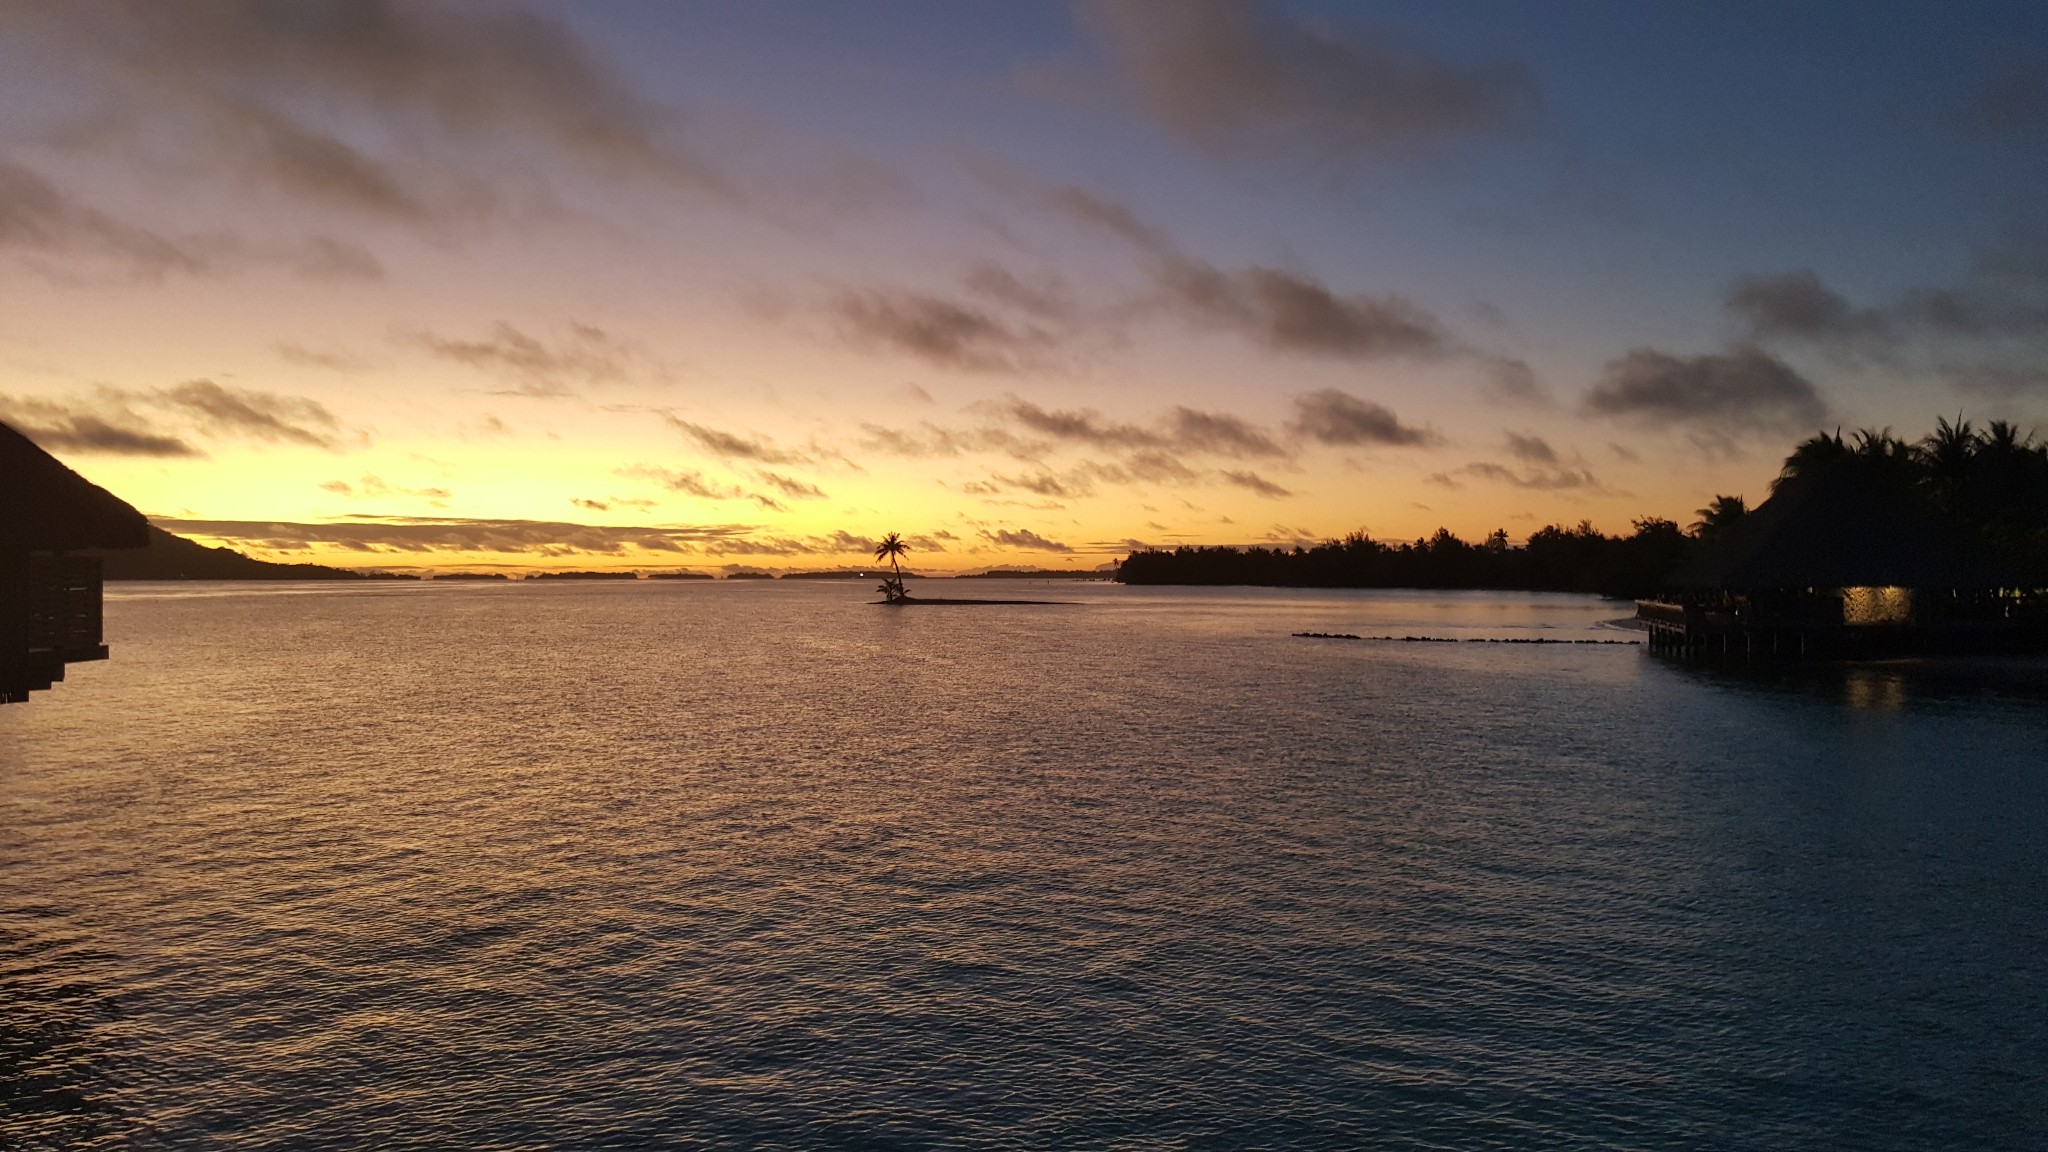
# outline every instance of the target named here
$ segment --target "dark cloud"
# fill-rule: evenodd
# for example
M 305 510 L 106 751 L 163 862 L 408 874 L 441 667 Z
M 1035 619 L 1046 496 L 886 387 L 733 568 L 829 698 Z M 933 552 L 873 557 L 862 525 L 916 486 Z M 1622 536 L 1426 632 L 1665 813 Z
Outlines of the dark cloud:
M 1075 443 L 1114 449 L 1153 452 L 1170 448 L 1184 453 L 1242 457 L 1274 457 L 1288 454 L 1265 430 L 1236 416 L 1178 406 L 1153 427 L 1110 420 L 1091 410 L 1047 409 L 1033 403 L 1012 397 L 1003 412 L 1032 432 L 1059 443 Z
M 1244 457 L 1285 455 L 1286 451 L 1264 431 L 1238 417 L 1222 413 L 1204 412 L 1184 407 L 1176 407 L 1170 419 L 1173 443 L 1185 450 Z
M 331 449 L 340 446 L 343 431 L 337 418 L 325 406 L 308 398 L 225 386 L 204 378 L 162 389 L 134 390 L 100 387 L 87 394 L 64 399 L 0 396 L 0 416 L 49 449 L 90 453 L 174 457 L 204 455 L 186 438 L 193 432 L 210 438 L 298 444 Z
M 1484 371 L 1482 389 L 1488 397 L 1508 403 L 1540 408 L 1554 405 L 1554 400 L 1532 367 L 1521 359 L 1496 355 L 1482 355 L 1481 360 Z
M 1056 212 L 1079 222 L 1107 231 L 1140 249 L 1157 253 L 1170 253 L 1178 250 L 1165 233 L 1142 220 L 1128 205 L 1075 185 L 1057 185 L 1040 189 L 1044 204 Z
M 2048 295 L 2035 287 L 1981 283 L 1952 287 L 1914 288 L 1886 311 L 1900 324 L 1917 326 L 1938 340 L 2035 339 L 2048 334 Z
M 353 499 L 381 499 L 395 496 L 423 499 L 438 505 L 451 498 L 453 494 L 445 488 L 435 487 L 414 488 L 390 483 L 375 475 L 365 475 L 355 482 L 336 480 L 320 483 L 320 488 L 333 494 Z
M 1386 31 L 1305 23 L 1276 5 L 1239 0 L 1187 0 L 1169 5 L 1143 0 L 1089 0 L 1080 7 L 1082 25 L 1100 40 L 1125 84 L 1142 108 L 1182 141 L 1211 154 L 1262 159 L 1284 155 L 1343 170 L 1360 161 L 1406 159 L 1428 154 L 1453 141 L 1519 132 L 1541 122 L 1541 103 L 1528 69 L 1516 62 L 1467 63 L 1441 59 Z
M 1951 360 L 1958 346 L 1971 346 L 1972 357 L 1993 356 L 2007 371 L 2037 362 L 2046 351 L 2040 344 L 2048 335 L 2048 239 L 2035 235 L 2015 235 L 1979 252 L 1967 274 L 1951 282 L 1913 285 L 1883 303 L 1859 307 L 1827 285 L 1810 269 L 1740 280 L 1726 301 L 1731 310 L 1746 320 L 1757 339 L 1806 339 L 1832 348 L 1888 359 L 1917 352 Z
M 325 406 L 308 398 L 228 387 L 206 379 L 195 379 L 149 395 L 149 401 L 189 415 L 206 434 L 327 448 L 336 447 L 340 429 L 339 421 Z
M 1184 483 L 1199 479 L 1199 474 L 1189 468 L 1178 458 L 1164 451 L 1142 451 L 1129 455 L 1121 464 L 1121 475 L 1136 481 L 1148 483 Z
M 723 458 L 747 460 L 765 464 L 786 464 L 800 462 L 804 457 L 778 449 L 766 441 L 746 437 L 684 420 L 671 414 L 664 414 L 664 420 L 710 454 Z
M 983 531 L 979 534 L 986 540 L 997 545 L 1025 550 L 1061 553 L 1071 553 L 1075 550 L 1067 544 L 1052 540 L 1026 529 Z
M 281 268 L 305 279 L 381 279 L 385 272 L 381 263 L 366 248 L 325 237 L 258 243 L 228 232 L 168 236 L 82 203 L 39 174 L 17 164 L 0 159 L 0 250 L 28 257 L 56 257 L 71 261 L 94 261 L 151 282 L 170 275 L 219 276 L 255 267 Z
M 191 240 L 174 240 L 76 202 L 44 177 L 24 167 L 0 159 L 0 248 L 59 254 L 84 254 L 110 258 L 147 277 L 173 273 L 200 274 L 210 271 L 218 258 L 217 245 Z
M 1941 375 L 1960 391 L 1996 397 L 2010 397 L 2028 394 L 2048 393 L 2048 364 L 2022 365 L 1992 363 L 1987 364 L 1951 365 L 1943 367 Z
M 1017 489 L 1047 498 L 1064 499 L 1086 496 L 1092 494 L 1092 486 L 1083 478 L 1064 480 L 1047 472 L 1016 477 L 1001 475 L 991 477 L 991 485 L 998 491 L 1005 489 Z
M 1221 476 L 1227 483 L 1249 490 L 1260 496 L 1272 498 L 1287 497 L 1293 494 L 1290 490 L 1272 482 L 1251 471 L 1222 471 Z
M 547 556 L 596 555 L 619 556 L 634 552 L 723 554 L 775 546 L 776 539 L 757 537 L 755 528 L 733 525 L 682 527 L 625 527 L 543 521 L 418 517 L 363 517 L 329 523 L 200 520 L 156 517 L 152 521 L 170 532 L 219 540 L 269 551 L 304 551 L 319 545 L 366 553 L 418 554 L 490 552 Z
M 1826 286 L 1812 270 L 1806 269 L 1773 275 L 1747 277 L 1737 282 L 1726 298 L 1727 307 L 1747 321 L 1753 333 L 1760 337 L 1782 336 L 1807 337 L 1884 336 L 1886 325 L 1882 316 L 1854 308 L 1847 299 Z
M 1052 323 L 1066 323 L 1074 318 L 1077 307 L 1064 283 L 1055 278 L 1028 280 L 1011 270 L 990 262 L 984 262 L 971 269 L 963 282 L 969 291 L 997 303 Z
M 862 423 L 863 440 L 861 446 L 868 451 L 909 458 L 957 457 L 968 452 L 997 451 L 1022 459 L 1031 459 L 1043 452 L 1045 445 L 1024 443 L 1006 430 L 994 428 L 963 430 L 950 429 L 925 421 L 915 430 L 895 429 L 873 424 Z
M 787 506 L 770 496 L 733 484 L 722 484 L 708 479 L 698 470 L 675 470 L 647 465 L 634 465 L 618 470 L 620 476 L 652 482 L 672 492 L 712 501 L 749 500 L 766 510 L 787 511 Z
M 372 367 L 366 358 L 345 352 L 310 349 L 293 342 L 275 344 L 274 349 L 280 358 L 290 363 L 341 372 L 360 372 Z
M 1507 432 L 1505 436 L 1507 450 L 1511 456 L 1528 463 L 1541 464 L 1555 464 L 1559 462 L 1559 456 L 1553 447 L 1541 437 Z
M 983 307 L 918 292 L 891 289 L 844 293 L 832 306 L 844 337 L 858 348 L 906 354 L 942 368 L 977 373 L 1011 373 L 1043 365 L 1056 342 L 1054 334 L 1035 324 L 1014 322 Z
M 1338 446 L 1422 446 L 1436 443 L 1441 439 L 1432 431 L 1403 424 L 1391 410 L 1375 402 L 1363 400 L 1336 389 L 1326 389 L 1296 397 L 1296 415 L 1292 426 L 1299 434 L 1323 444 Z
M 475 340 L 454 339 L 429 332 L 414 333 L 410 340 L 438 357 L 502 377 L 518 385 L 506 394 L 556 398 L 572 394 L 571 385 L 609 382 L 623 379 L 630 348 L 601 328 L 572 322 L 564 339 L 551 344 L 500 321 L 486 338 Z
M 381 261 L 363 246 L 326 237 L 315 237 L 277 250 L 276 259 L 302 278 L 317 280 L 382 280 L 385 276 L 385 269 Z
M 1008 416 L 1033 431 L 1058 441 L 1122 448 L 1158 447 L 1168 441 L 1164 434 L 1130 424 L 1104 420 L 1099 414 L 1088 410 L 1048 410 L 1027 401 L 1012 398 L 1007 408 Z
M 1516 470 L 1493 462 L 1475 462 L 1456 470 L 1456 474 L 1467 476 L 1524 489 L 1543 491 L 1573 491 L 1606 492 L 1605 488 L 1589 470 L 1571 467 L 1541 466 Z M 1430 479 L 1451 487 L 1458 487 L 1445 473 L 1433 474 Z
M 230 172 L 288 194 L 407 222 L 469 214 L 491 207 L 492 156 L 542 149 L 606 173 L 628 172 L 718 196 L 731 192 L 720 173 L 676 142 L 680 118 L 637 97 L 561 22 L 518 7 L 419 0 L 205 0 L 178 4 L 147 0 L 83 0 L 63 5 L 12 4 L 0 10 L 7 29 L 100 88 L 126 139 L 165 146 L 204 172 Z
M 794 499 L 825 499 L 827 494 L 815 485 L 790 477 L 764 470 L 757 473 L 761 480 L 787 497 Z
M 657 501 L 645 499 L 610 496 L 600 499 L 574 497 L 569 501 L 573 506 L 593 511 L 609 511 L 615 508 L 650 509 L 656 506 Z
M 1157 305 L 1204 330 L 1223 328 L 1276 351 L 1350 359 L 1445 356 L 1465 351 L 1435 316 L 1398 294 L 1339 293 L 1309 274 L 1261 266 L 1225 269 L 1182 252 L 1163 232 L 1145 223 L 1129 207 L 1075 186 L 1038 189 L 1041 201 L 1068 218 L 1126 241 L 1138 249 Z
M 1753 346 L 1735 346 L 1723 352 L 1689 356 L 1676 356 L 1652 349 L 1637 349 L 1607 364 L 1600 382 L 1585 396 L 1584 408 L 1594 415 L 1625 419 L 1647 426 L 1687 430 L 1719 436 L 1737 432 L 1788 433 L 1813 428 L 1828 418 L 1828 407 L 1813 385 L 1790 366 Z
M 205 454 L 181 437 L 150 424 L 146 418 L 134 411 L 115 394 L 103 389 L 86 407 L 33 398 L 0 395 L 0 418 L 46 450 L 57 453 L 170 457 L 197 457 Z
M 1162 261 L 1157 283 L 1168 305 L 1202 327 L 1229 326 L 1257 343 L 1278 351 L 1357 359 L 1392 356 L 1425 357 L 1453 352 L 1454 344 L 1434 316 L 1399 295 L 1338 294 L 1310 276 L 1272 268 L 1256 267 L 1227 272 L 1184 256 Z

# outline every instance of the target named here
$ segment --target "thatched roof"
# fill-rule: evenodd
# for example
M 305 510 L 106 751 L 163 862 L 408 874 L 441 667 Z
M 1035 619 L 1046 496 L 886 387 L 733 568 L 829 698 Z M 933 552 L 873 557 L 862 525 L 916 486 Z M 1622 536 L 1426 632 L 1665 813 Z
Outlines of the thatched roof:
M 148 544 L 147 521 L 135 508 L 78 475 L 11 427 L 0 422 L 0 548 L 33 551 L 69 551 L 87 548 L 136 548 Z
M 1951 589 L 1996 588 L 2009 582 L 2003 565 L 1959 527 L 1924 506 L 1909 487 L 1867 469 L 1847 468 L 1785 480 L 1773 495 L 1731 527 L 1674 575 L 1673 582 L 1686 587 L 1749 591 L 1779 588 L 1886 586 Z

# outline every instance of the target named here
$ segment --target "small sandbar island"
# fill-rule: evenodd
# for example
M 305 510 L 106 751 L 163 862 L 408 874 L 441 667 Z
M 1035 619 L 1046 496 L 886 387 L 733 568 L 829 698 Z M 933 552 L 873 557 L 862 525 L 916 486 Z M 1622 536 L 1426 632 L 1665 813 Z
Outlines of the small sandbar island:
M 1014 599 L 954 598 L 927 598 L 913 597 L 905 587 L 901 559 L 910 549 L 898 533 L 891 532 L 876 545 L 875 556 L 877 562 L 887 560 L 891 566 L 891 572 L 876 589 L 885 597 L 872 603 L 883 606 L 904 607 L 925 605 L 938 606 L 999 605 L 1053 605 L 1067 602 Z
M 925 598 L 907 596 L 870 602 L 879 606 L 905 607 L 920 606 L 1016 605 L 1073 606 L 1076 602 L 1020 599 L 955 598 Z

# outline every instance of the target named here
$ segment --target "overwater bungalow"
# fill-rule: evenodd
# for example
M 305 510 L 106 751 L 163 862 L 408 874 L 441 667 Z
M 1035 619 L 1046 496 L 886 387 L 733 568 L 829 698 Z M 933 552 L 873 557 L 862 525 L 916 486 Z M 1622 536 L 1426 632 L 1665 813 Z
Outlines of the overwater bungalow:
M 1637 618 L 1648 628 L 1652 651 L 1762 659 L 1849 658 L 1943 653 L 2048 652 L 2048 581 L 1994 555 L 1967 530 L 1923 506 L 1910 491 L 1875 480 L 1869 473 L 1853 469 L 1792 478 L 1672 576 L 1670 592 L 1658 600 L 1638 602 Z
M 16 703 L 64 678 L 66 664 L 108 657 L 102 631 L 102 578 L 98 557 L 73 555 L 80 550 L 138 548 L 148 544 L 146 520 L 136 509 L 72 471 L 11 427 L 0 423 L 0 703 Z

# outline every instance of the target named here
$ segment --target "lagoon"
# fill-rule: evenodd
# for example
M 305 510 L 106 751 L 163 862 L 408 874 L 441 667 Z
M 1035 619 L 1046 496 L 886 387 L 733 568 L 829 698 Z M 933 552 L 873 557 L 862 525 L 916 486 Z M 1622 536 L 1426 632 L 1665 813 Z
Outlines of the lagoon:
M 1628 646 L 1322 642 L 1292 632 L 1611 640 L 1628 605 L 1568 595 L 1153 588 L 975 580 L 974 595 L 1075 602 L 906 613 L 872 605 L 867 584 L 651 581 L 399 586 L 132 584 L 109 589 L 110 660 L 0 715 L 0 1147 L 314 1148 L 2020 1148 L 2048 1143 L 2048 699 L 2026 680 L 1957 681 L 1911 665 L 1865 665 L 1759 678 L 1676 664 Z

